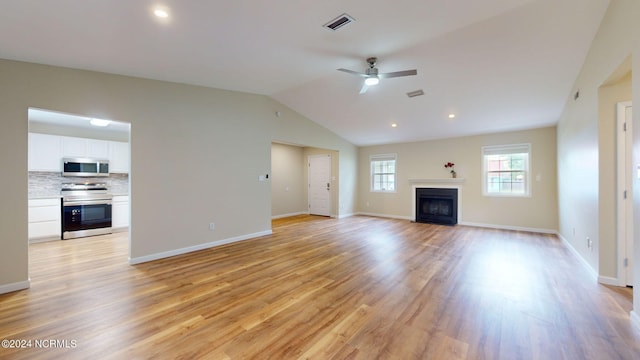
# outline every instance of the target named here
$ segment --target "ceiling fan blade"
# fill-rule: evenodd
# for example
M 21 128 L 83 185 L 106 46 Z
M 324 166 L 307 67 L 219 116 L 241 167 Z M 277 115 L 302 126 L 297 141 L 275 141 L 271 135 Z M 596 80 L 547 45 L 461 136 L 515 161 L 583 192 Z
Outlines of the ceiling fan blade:
M 368 85 L 364 84 L 363 85 L 359 93 L 359 94 L 363 94 L 366 93 L 369 87 Z
M 417 71 L 418 70 L 414 69 L 413 70 L 409 70 L 394 72 L 378 74 L 379 78 L 390 78 L 406 76 L 417 75 Z
M 368 75 L 363 73 L 358 72 L 346 69 L 340 68 L 339 67 L 338 71 L 340 71 L 354 75 L 364 77 L 368 77 Z

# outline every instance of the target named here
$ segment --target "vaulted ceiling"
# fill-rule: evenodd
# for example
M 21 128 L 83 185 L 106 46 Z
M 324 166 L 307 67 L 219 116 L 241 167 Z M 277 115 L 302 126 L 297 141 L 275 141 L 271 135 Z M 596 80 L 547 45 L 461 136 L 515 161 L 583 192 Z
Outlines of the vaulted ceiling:
M 610 0 L 341 0 L 316 1 L 300 0 L 192 0 L 139 1 L 87 0 L 3 0 L 0 15 L 0 58 L 25 61 L 177 82 L 268 95 L 359 146 L 440 138 L 541 127 L 556 124 Z M 363 72 L 367 67 L 365 59 L 371 56 L 378 57 L 377 68 L 384 73 L 417 68 L 417 76 L 383 79 L 364 94 L 359 94 L 364 79 L 336 70 L 342 68 Z M 345 12 L 356 20 L 334 32 L 322 26 Z M 157 18 L 152 12 L 158 6 L 168 11 L 169 18 Z M 405 93 L 422 89 L 425 95 L 409 98 Z

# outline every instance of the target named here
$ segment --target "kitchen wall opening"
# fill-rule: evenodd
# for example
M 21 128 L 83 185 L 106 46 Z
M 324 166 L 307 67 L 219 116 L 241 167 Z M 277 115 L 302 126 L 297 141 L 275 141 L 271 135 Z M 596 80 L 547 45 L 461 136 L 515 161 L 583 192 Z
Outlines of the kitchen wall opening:
M 28 223 L 28 240 L 30 244 L 47 241 L 62 241 L 73 239 L 80 241 L 93 241 L 96 237 L 120 232 L 129 234 L 130 212 L 129 198 L 130 188 L 129 176 L 130 162 L 130 123 L 109 119 L 90 117 L 34 108 L 29 108 L 28 113 Z

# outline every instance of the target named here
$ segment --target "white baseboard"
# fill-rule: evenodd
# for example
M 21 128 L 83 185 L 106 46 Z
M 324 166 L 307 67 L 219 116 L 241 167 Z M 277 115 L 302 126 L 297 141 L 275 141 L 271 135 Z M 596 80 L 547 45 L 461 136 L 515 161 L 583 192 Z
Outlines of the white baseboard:
M 481 223 L 469 222 L 462 221 L 457 224 L 461 225 L 475 227 L 479 227 L 496 229 L 518 231 L 523 231 L 536 233 L 553 234 L 557 234 L 557 230 L 551 229 L 538 228 L 522 227 L 517 226 L 501 225 Z
M 0 294 L 2 294 L 16 291 L 30 288 L 30 279 L 27 279 L 29 280 L 19 282 L 2 285 L 0 285 Z
M 127 232 L 129 229 L 129 227 L 127 226 L 123 227 L 120 227 L 112 228 L 112 232 L 115 233 Z
M 277 219 L 289 217 L 308 214 L 308 212 L 296 212 L 292 213 L 278 215 L 275 215 L 270 218 L 272 219 Z
M 302 215 L 309 215 L 309 212 L 295 212 L 297 213 L 293 213 L 277 215 L 271 217 L 272 220 L 277 219 L 295 216 Z M 328 217 L 334 218 L 338 218 L 338 219 L 350 217 L 355 215 L 357 214 L 351 213 L 347 214 L 343 214 L 337 215 L 333 214 Z
M 598 273 L 596 271 L 573 246 L 570 242 L 559 233 L 557 233 L 557 236 L 570 251 L 580 262 L 588 272 L 588 273 L 592 275 L 592 276 L 595 281 L 599 281 Z
M 272 230 L 266 230 L 268 231 L 259 232 L 226 239 L 211 242 L 192 246 L 168 251 L 129 259 L 129 263 L 133 265 L 175 256 L 219 246 L 232 243 L 272 234 Z
M 49 236 L 47 237 L 42 237 L 34 238 L 30 238 L 28 241 L 29 244 L 33 244 L 46 242 L 62 240 L 61 239 L 59 236 Z
M 359 212 L 355 214 L 357 215 L 379 217 L 396 219 L 405 220 L 414 220 L 409 216 L 392 215 L 388 214 L 373 213 L 363 212 Z
M 599 275 L 597 279 L 598 283 L 606 285 L 617 286 L 622 286 L 620 283 L 620 279 L 611 277 L 603 276 Z

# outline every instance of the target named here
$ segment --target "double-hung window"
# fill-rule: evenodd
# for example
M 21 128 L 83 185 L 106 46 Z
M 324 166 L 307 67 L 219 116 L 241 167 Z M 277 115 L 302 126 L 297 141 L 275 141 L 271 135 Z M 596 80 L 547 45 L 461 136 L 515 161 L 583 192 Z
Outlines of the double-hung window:
M 512 145 L 486 146 L 482 147 L 483 166 L 483 191 L 484 195 L 493 196 L 530 196 L 530 162 L 531 144 L 515 144 Z
M 370 158 L 371 182 L 371 192 L 396 192 L 396 154 L 381 154 L 379 155 L 371 155 Z

